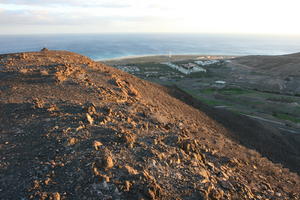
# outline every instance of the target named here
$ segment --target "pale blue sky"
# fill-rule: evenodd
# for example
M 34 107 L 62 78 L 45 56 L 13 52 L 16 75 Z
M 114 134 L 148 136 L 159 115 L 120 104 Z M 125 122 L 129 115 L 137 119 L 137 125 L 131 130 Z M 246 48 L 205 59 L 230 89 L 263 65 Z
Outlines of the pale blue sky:
M 150 0 L 88 0 L 84 1 L 80 0 L 0 0 L 0 34 L 19 34 L 42 33 L 108 33 L 141 32 L 206 33 L 249 33 L 272 34 L 292 34 L 300 35 L 300 28 L 299 24 L 300 14 L 299 10 L 300 6 L 300 0 Z

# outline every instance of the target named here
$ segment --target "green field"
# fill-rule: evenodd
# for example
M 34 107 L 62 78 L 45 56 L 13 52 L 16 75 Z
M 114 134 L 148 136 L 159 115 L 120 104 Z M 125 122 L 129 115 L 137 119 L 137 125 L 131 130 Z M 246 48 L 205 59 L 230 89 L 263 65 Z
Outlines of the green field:
M 273 113 L 273 116 L 279 119 L 286 120 L 296 123 L 300 123 L 300 117 L 295 117 L 290 115 L 292 114 L 286 113 Z
M 220 88 L 222 89 L 216 88 L 207 88 L 200 91 L 200 92 L 204 94 L 211 94 L 218 93 L 226 95 L 240 95 L 244 94 L 253 93 L 253 91 L 245 89 L 239 88 Z

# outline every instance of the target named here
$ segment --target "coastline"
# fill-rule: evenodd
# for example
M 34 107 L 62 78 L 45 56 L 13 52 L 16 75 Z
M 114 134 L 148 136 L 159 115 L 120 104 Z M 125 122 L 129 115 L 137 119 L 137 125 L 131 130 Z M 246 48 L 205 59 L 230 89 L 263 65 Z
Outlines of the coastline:
M 214 59 L 230 59 L 235 58 L 241 56 L 231 55 L 220 55 L 190 54 L 184 54 L 172 55 L 170 58 L 169 55 L 163 54 L 159 55 L 143 55 L 131 56 L 119 57 L 110 59 L 96 60 L 96 62 L 99 62 L 104 63 L 108 65 L 123 65 L 128 64 L 147 63 L 152 62 L 156 63 L 172 61 L 174 62 L 186 60 L 198 60 L 205 59 L 209 60 Z

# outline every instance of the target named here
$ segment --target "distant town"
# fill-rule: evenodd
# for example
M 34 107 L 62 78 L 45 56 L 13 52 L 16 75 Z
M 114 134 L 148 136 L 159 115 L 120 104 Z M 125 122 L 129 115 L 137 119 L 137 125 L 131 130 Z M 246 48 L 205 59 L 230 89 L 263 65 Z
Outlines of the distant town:
M 160 64 L 165 65 L 178 71 L 182 73 L 187 75 L 188 74 L 199 72 L 203 72 L 205 73 L 208 71 L 202 66 L 208 66 L 225 62 L 231 62 L 228 60 L 214 59 L 216 60 L 200 60 L 184 63 L 178 63 L 176 62 L 174 63 L 170 61 L 168 62 L 163 62 Z M 138 66 L 134 65 L 118 65 L 117 68 L 126 72 L 134 73 L 135 72 L 139 72 L 140 70 Z

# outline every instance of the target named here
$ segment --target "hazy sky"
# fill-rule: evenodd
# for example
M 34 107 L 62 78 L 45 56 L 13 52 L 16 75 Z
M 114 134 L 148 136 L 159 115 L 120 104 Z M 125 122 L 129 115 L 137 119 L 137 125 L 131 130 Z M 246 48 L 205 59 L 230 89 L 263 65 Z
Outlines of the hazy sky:
M 299 24 L 300 16 L 300 0 L 121 0 L 10 0 L 0 0 L 0 34 L 44 33 L 108 33 L 115 32 L 119 33 L 128 32 L 181 32 L 186 33 L 190 32 L 197 33 L 251 33 L 284 34 L 300 34 L 300 28 Z

